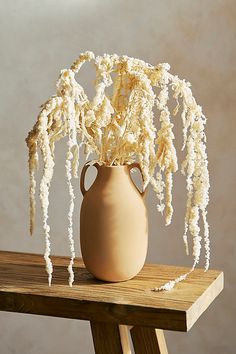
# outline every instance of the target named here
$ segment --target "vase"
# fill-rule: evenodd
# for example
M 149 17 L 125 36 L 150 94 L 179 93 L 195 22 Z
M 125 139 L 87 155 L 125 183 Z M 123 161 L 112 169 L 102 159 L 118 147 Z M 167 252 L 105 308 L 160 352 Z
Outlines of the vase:
M 145 262 L 147 252 L 148 240 L 148 222 L 147 211 L 145 203 L 145 197 L 146 191 L 142 192 L 136 186 L 133 181 L 130 174 L 131 169 L 137 168 L 141 171 L 139 164 L 135 163 L 129 165 L 115 166 L 108 167 L 97 163 L 93 164 L 97 170 L 97 175 L 91 187 L 86 191 L 84 184 L 86 171 L 90 165 L 89 162 L 84 165 L 81 174 L 80 186 L 83 197 L 80 214 L 80 241 L 82 257 L 87 270 L 91 273 L 98 279 L 110 282 L 115 282 L 124 281 L 132 278 L 139 273 Z

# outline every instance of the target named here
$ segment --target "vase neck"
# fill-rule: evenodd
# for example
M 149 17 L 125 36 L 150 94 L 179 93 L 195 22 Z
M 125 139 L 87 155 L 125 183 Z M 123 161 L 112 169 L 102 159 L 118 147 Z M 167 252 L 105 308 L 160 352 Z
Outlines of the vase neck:
M 100 178 L 107 179 L 115 178 L 119 178 L 119 179 L 126 176 L 129 176 L 129 172 L 128 167 L 127 165 L 117 166 L 109 166 L 99 165 L 95 167 L 97 167 L 98 173 L 97 177 L 100 179 Z

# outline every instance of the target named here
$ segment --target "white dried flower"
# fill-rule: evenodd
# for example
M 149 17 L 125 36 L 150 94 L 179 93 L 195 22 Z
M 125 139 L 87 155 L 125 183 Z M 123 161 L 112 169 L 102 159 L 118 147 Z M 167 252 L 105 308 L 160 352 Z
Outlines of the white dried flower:
M 165 214 L 166 224 L 170 224 L 173 212 L 172 198 L 173 175 L 178 169 L 177 153 L 174 144 L 173 124 L 168 106 L 170 92 L 177 103 L 172 115 L 176 115 L 182 108 L 181 117 L 183 125 L 183 149 L 187 153 L 181 165 L 181 171 L 186 177 L 187 199 L 183 238 L 187 254 L 189 250 L 187 236 L 189 232 L 193 238 L 193 265 L 190 271 L 154 290 L 169 290 L 177 283 L 183 280 L 192 272 L 199 261 L 203 238 L 205 249 L 205 269 L 208 270 L 210 255 L 209 232 L 206 209 L 208 204 L 209 178 L 204 128 L 206 121 L 201 108 L 194 99 L 189 83 L 170 73 L 170 66 L 166 63 L 153 66 L 141 60 L 125 56 L 111 55 L 95 56 L 91 51 L 81 54 L 69 69 L 62 70 L 58 79 L 56 94 L 43 104 L 36 123 L 26 139 L 29 150 L 30 202 L 30 232 L 33 233 L 35 212 L 35 195 L 36 187 L 35 172 L 38 166 L 37 149 L 41 152 L 43 160 L 43 174 L 40 185 L 40 197 L 43 214 L 43 227 L 45 235 L 45 257 L 49 283 L 51 284 L 53 270 L 50 255 L 50 229 L 48 223 L 49 189 L 53 174 L 55 142 L 68 135 L 68 151 L 66 155 L 66 174 L 70 198 L 68 216 L 68 234 L 71 256 L 68 268 L 69 274 L 69 284 L 72 285 L 74 279 L 73 266 L 75 255 L 73 233 L 74 192 L 71 177 L 78 177 L 79 157 L 80 147 L 84 147 L 86 158 L 91 154 L 97 154 L 96 162 L 101 165 L 121 165 L 139 162 L 144 180 L 144 190 L 150 182 L 159 201 L 157 210 Z M 81 85 L 76 81 L 75 76 L 86 61 L 93 61 L 96 70 L 95 97 L 90 101 Z M 204 232 L 201 238 L 199 225 L 200 216 L 203 220 Z M 106 89 L 113 84 L 113 93 L 109 95 Z M 154 106 L 158 108 L 158 117 L 154 116 Z

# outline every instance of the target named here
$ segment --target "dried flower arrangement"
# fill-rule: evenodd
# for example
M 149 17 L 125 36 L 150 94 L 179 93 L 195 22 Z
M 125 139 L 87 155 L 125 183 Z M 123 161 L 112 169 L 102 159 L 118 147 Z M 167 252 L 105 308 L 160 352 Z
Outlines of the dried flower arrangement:
M 70 198 L 68 217 L 68 236 L 72 258 L 68 267 L 70 287 L 74 281 L 73 266 L 75 256 L 72 220 L 75 196 L 71 177 L 78 177 L 79 150 L 82 145 L 87 159 L 92 152 L 96 154 L 98 163 L 110 166 L 130 164 L 136 161 L 140 164 L 144 180 L 144 190 L 150 182 L 159 201 L 157 205 L 157 210 L 165 215 L 166 225 L 170 225 L 173 213 L 172 200 L 172 174 L 178 170 L 177 156 L 174 144 L 173 124 L 168 106 L 169 95 L 171 91 L 177 104 L 172 113 L 175 117 L 182 106 L 181 117 L 183 125 L 183 149 L 187 152 L 180 171 L 186 176 L 187 198 L 184 233 L 183 237 L 187 254 L 189 254 L 187 234 L 190 233 L 193 239 L 193 264 L 190 271 L 154 290 L 169 290 L 177 283 L 186 278 L 195 268 L 199 261 L 201 250 L 201 240 L 199 222 L 201 215 L 203 222 L 204 230 L 203 234 L 205 250 L 205 270 L 209 267 L 210 250 L 209 243 L 209 231 L 206 208 L 208 204 L 209 178 L 204 129 L 206 119 L 202 112 L 202 108 L 197 104 L 192 94 L 189 83 L 169 73 L 170 65 L 165 63 L 153 66 L 141 60 L 125 56 L 111 55 L 95 56 L 91 51 L 80 55 L 70 68 L 61 71 L 57 84 L 57 93 L 43 104 L 36 123 L 26 139 L 29 152 L 30 200 L 30 229 L 31 235 L 34 228 L 36 183 L 35 172 L 38 167 L 38 147 L 42 155 L 43 163 L 43 174 L 40 184 L 40 197 L 43 215 L 43 227 L 46 241 L 45 258 L 49 284 L 51 285 L 53 268 L 50 256 L 50 228 L 48 222 L 49 188 L 53 176 L 55 143 L 68 135 L 68 149 L 65 166 Z M 93 61 L 96 69 L 95 96 L 90 102 L 81 85 L 74 78 L 86 61 Z M 110 96 L 105 90 L 113 84 L 113 92 Z M 158 116 L 154 117 L 154 106 L 159 111 Z M 156 127 L 159 119 L 159 131 Z

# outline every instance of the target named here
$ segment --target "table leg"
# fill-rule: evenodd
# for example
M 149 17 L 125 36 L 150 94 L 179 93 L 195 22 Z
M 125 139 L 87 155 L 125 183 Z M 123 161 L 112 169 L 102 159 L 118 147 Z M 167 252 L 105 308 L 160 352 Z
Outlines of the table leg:
M 127 326 L 108 323 L 98 322 L 91 321 L 90 323 L 93 340 L 95 351 L 96 354 L 131 354 L 131 351 L 129 339 L 129 330 Z
M 163 330 L 152 328 L 147 327 L 133 326 L 133 327 L 130 332 L 135 352 L 135 354 L 168 354 L 167 348 L 166 344 Z

